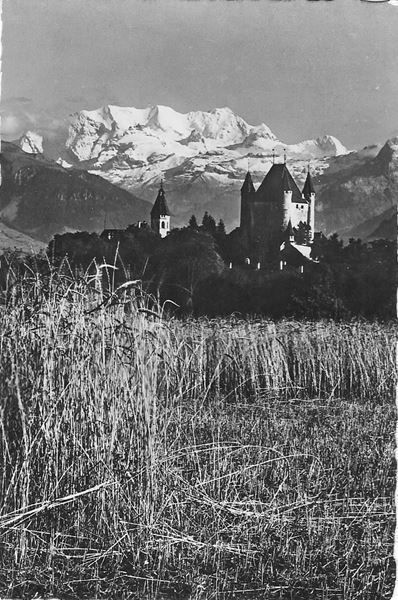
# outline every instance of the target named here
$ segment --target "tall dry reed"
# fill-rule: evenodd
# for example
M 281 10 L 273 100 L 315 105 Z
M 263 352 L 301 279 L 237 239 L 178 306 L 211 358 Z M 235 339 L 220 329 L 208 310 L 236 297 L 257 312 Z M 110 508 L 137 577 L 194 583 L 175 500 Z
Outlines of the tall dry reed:
M 271 322 L 260 320 L 180 320 L 169 318 L 143 293 L 137 280 L 117 289 L 102 284 L 112 279 L 112 266 L 77 279 L 64 265 L 42 277 L 33 271 L 20 278 L 8 275 L 0 308 L 0 478 L 1 586 L 22 592 L 87 594 L 118 593 L 128 589 L 207 598 L 212 594 L 247 593 L 251 588 L 281 597 L 295 589 L 295 598 L 304 597 L 307 584 L 327 598 L 379 598 L 391 583 L 391 564 L 385 561 L 371 570 L 365 550 L 384 539 L 391 545 L 392 428 L 386 416 L 391 414 L 395 374 L 392 326 L 373 323 Z M 330 557 L 338 558 L 343 543 L 352 543 L 336 568 Z M 370 595 L 358 595 L 357 579 L 367 586 Z

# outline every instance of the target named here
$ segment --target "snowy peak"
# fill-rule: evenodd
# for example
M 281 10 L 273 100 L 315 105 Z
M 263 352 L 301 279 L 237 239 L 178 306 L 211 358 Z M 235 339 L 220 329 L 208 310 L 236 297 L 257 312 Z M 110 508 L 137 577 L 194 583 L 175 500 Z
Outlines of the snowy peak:
M 18 141 L 19 147 L 25 152 L 31 154 L 43 154 L 43 137 L 39 134 L 35 132 L 31 131 L 27 131 L 26 133 L 22 135 Z
M 250 132 L 253 128 L 249 125 L 242 118 L 238 116 L 228 107 L 214 109 L 208 112 L 200 111 L 188 113 L 187 117 L 191 129 L 195 129 L 202 134 L 202 136 L 209 139 L 218 141 L 220 146 L 236 143 L 243 140 Z
M 221 156 L 238 160 L 243 156 L 270 156 L 273 150 L 280 154 L 286 148 L 288 155 L 297 160 L 316 159 L 344 154 L 349 151 L 335 137 L 328 135 L 315 139 L 289 145 L 279 140 L 265 123 L 255 126 L 249 124 L 227 107 L 213 109 L 209 111 L 193 111 L 186 113 L 181 113 L 167 106 L 157 105 L 141 109 L 133 107 L 121 107 L 113 105 L 107 105 L 95 110 L 84 110 L 74 114 L 71 121 L 66 147 L 75 162 L 90 162 L 90 167 L 99 168 L 116 161 L 120 167 L 126 168 L 143 163 L 163 162 L 158 168 L 163 171 L 165 167 L 176 166 L 189 158 L 205 154 L 212 155 L 216 152 Z
M 66 146 L 79 162 L 97 159 L 104 150 L 108 150 L 113 146 L 141 147 L 140 160 L 142 159 L 142 147 L 147 146 L 147 156 L 154 153 L 166 155 L 181 153 L 181 145 L 188 147 L 193 143 L 192 152 L 182 151 L 182 156 L 193 155 L 199 142 L 211 150 L 241 143 L 252 133 L 271 139 L 277 139 L 264 124 L 254 128 L 227 107 L 214 109 L 210 111 L 194 111 L 184 114 L 162 105 L 157 105 L 143 109 L 108 105 L 93 111 L 85 110 L 75 113 L 72 117 Z
M 329 135 L 291 145 L 284 143 L 277 138 L 265 123 L 255 126 L 249 124 L 227 107 L 213 109 L 209 111 L 194 111 L 187 113 L 180 113 L 167 106 L 157 105 L 141 109 L 108 105 L 92 111 L 84 110 L 73 114 L 66 146 L 78 162 L 93 161 L 96 167 L 103 165 L 118 156 L 122 163 L 134 161 L 152 161 L 173 155 L 175 165 L 187 158 L 208 152 L 221 151 L 226 153 L 235 152 L 237 156 L 248 155 L 269 155 L 274 148 L 278 151 L 285 147 L 289 155 L 297 159 L 322 158 L 326 156 L 335 156 L 348 153 L 347 149 L 334 137 Z
M 348 154 L 349 150 L 336 138 L 330 135 L 326 135 L 319 138 L 307 140 L 296 144 L 286 146 L 286 148 L 288 155 L 294 158 L 299 158 L 303 160 L 318 159 L 326 157 L 331 157 Z
M 225 198 L 225 206 L 218 216 L 231 224 L 237 221 L 230 204 L 241 186 L 249 165 L 256 185 L 261 182 L 274 161 L 280 162 L 285 152 L 290 171 L 300 185 L 304 184 L 309 159 L 313 174 L 319 176 L 335 157 L 349 152 L 335 137 L 328 135 L 290 145 L 276 137 L 266 123 L 251 125 L 227 107 L 181 113 L 168 106 L 155 105 L 142 108 L 119 106 L 109 104 L 94 110 L 82 110 L 72 115 L 67 140 L 59 147 L 58 164 L 68 168 L 74 167 L 83 168 L 153 203 L 161 178 L 173 191 L 170 207 L 176 219 L 184 220 L 197 204 L 205 206 L 215 200 L 221 207 L 220 198 Z M 26 148 L 35 147 L 31 131 L 23 142 Z
M 149 128 L 159 129 L 174 136 L 181 136 L 186 135 L 189 131 L 187 116 L 174 110 L 168 106 L 156 105 L 149 110 L 149 115 L 147 121 L 143 125 Z
M 337 156 L 347 154 L 349 153 L 349 150 L 335 137 L 331 135 L 325 135 L 322 137 L 318 137 L 316 140 L 318 147 L 324 152 L 326 156 Z

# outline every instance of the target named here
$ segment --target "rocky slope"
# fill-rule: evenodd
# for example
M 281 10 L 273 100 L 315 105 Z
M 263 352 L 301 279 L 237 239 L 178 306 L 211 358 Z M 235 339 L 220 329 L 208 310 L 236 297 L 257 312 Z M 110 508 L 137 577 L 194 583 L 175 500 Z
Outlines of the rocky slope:
M 365 221 L 364 222 L 348 231 L 345 237 L 359 238 L 365 241 L 372 241 L 378 239 L 387 239 L 392 241 L 397 239 L 397 207 L 393 206 L 380 214 Z
M 45 249 L 46 245 L 45 243 L 31 237 L 21 232 L 11 228 L 0 221 L 0 254 L 7 250 L 18 251 L 24 253 L 37 253 Z
M 7 142 L 2 142 L 0 158 L 2 181 L 0 192 L 0 220 L 1 224 L 24 233 L 37 239 L 46 242 L 56 233 L 79 230 L 96 231 L 102 230 L 105 222 L 107 227 L 125 227 L 129 224 L 138 220 L 148 220 L 151 205 L 126 191 L 118 188 L 102 178 L 80 170 L 64 168 L 54 162 L 45 159 L 42 155 L 23 152 L 19 147 Z
M 391 225 L 383 224 L 384 231 L 389 231 L 391 238 L 392 225 L 396 220 L 395 216 L 398 196 L 398 138 L 391 138 L 374 157 L 374 152 L 378 148 L 367 149 L 362 153 L 336 158 L 330 161 L 330 166 L 314 181 L 317 187 L 316 214 L 316 222 L 317 228 L 327 233 L 337 231 L 343 237 L 360 237 L 364 239 L 373 239 L 383 232 L 381 228 L 377 234 L 377 229 L 383 221 L 388 221 Z

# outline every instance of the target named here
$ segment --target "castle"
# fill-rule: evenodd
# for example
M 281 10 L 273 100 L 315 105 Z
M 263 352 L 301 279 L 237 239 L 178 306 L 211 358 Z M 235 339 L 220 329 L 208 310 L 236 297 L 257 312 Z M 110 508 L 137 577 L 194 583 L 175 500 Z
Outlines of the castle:
M 255 189 L 250 172 L 248 171 L 241 189 L 241 205 L 240 232 L 248 254 L 247 263 L 265 264 L 283 269 L 287 264 L 303 269 L 303 265 L 310 260 L 311 247 L 314 237 L 314 223 L 315 191 L 309 169 L 303 189 L 301 192 L 287 168 L 286 157 L 284 163 L 274 163 L 257 190 Z
M 241 211 L 239 232 L 245 256 L 241 257 L 247 265 L 253 265 L 258 269 L 283 269 L 287 266 L 293 267 L 303 272 L 304 266 L 311 262 L 311 251 L 314 238 L 315 192 L 309 168 L 302 192 L 298 187 L 287 167 L 285 158 L 283 163 L 274 163 L 256 191 L 250 171 L 246 174 L 241 190 Z M 170 213 L 167 204 L 162 181 L 156 199 L 151 211 L 151 229 L 164 238 L 170 233 Z

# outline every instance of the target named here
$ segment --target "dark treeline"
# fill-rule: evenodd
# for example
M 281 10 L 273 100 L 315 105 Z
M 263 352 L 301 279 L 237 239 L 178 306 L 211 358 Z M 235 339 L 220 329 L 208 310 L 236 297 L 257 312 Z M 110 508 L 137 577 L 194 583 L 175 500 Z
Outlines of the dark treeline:
M 129 279 L 141 279 L 144 291 L 153 295 L 162 303 L 169 299 L 179 306 L 177 312 L 214 317 L 234 313 L 263 315 L 272 318 L 290 317 L 311 319 L 318 318 L 348 319 L 358 317 L 369 319 L 390 319 L 395 317 L 396 263 L 396 243 L 381 239 L 367 244 L 353 239 L 344 245 L 336 234 L 327 239 L 322 236 L 315 241 L 312 253 L 318 262 L 309 263 L 302 275 L 295 270 L 274 271 L 264 268 L 254 270 L 244 264 L 245 248 L 237 229 L 227 235 L 223 222 L 218 223 L 206 212 L 200 225 L 193 215 L 187 227 L 173 230 L 163 240 L 147 226 L 129 226 L 126 230 L 114 232 L 112 238 L 94 233 L 81 232 L 56 235 L 48 246 L 47 255 L 50 263 L 57 265 L 67 257 L 71 269 L 92 271 L 103 262 L 116 266 L 112 271 L 112 285 L 118 285 Z

